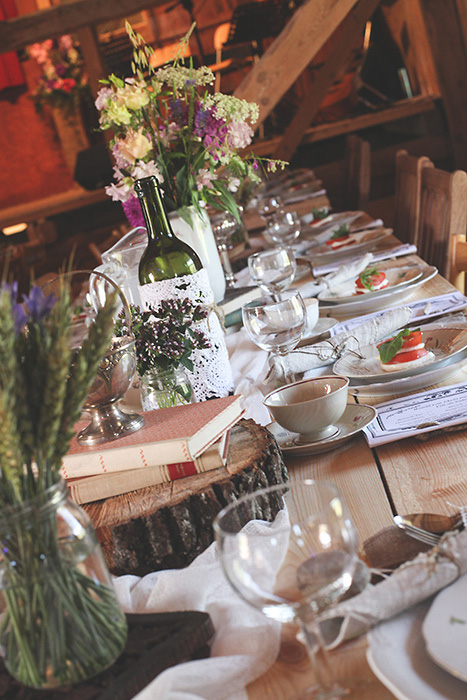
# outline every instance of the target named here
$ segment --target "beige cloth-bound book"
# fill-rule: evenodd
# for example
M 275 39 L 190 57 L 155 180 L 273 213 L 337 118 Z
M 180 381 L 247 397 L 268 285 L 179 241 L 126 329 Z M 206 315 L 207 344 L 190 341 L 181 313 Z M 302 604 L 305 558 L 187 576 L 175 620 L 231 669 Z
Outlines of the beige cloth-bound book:
M 144 412 L 145 424 L 143 428 L 131 434 L 112 441 L 90 447 L 79 444 L 74 437 L 68 452 L 63 459 L 61 473 L 64 479 L 68 479 L 120 471 L 125 471 L 153 466 L 195 461 L 209 447 L 219 440 L 225 432 L 238 422 L 244 412 L 241 396 L 230 396 L 201 402 Z M 82 422 L 75 426 L 76 432 L 87 424 Z
M 227 460 L 230 430 L 227 430 L 224 435 L 195 460 L 164 465 L 155 465 L 141 468 L 112 472 L 84 477 L 67 479 L 67 484 L 71 497 L 75 502 L 80 504 L 108 498 L 151 486 L 168 482 L 216 469 L 225 466 Z

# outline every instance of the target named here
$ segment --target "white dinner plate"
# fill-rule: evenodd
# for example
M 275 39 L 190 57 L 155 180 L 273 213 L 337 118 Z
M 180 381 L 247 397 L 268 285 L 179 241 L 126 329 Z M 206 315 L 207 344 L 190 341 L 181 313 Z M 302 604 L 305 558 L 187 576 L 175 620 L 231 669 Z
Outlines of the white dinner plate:
M 373 294 L 367 294 L 360 297 L 355 297 L 354 301 L 344 304 L 330 304 L 326 302 L 320 301 L 320 314 L 338 317 L 346 316 L 346 318 L 357 315 L 362 315 L 374 312 L 400 303 L 410 296 L 419 288 L 434 277 L 437 273 L 437 268 L 429 266 L 425 266 L 420 276 L 404 285 L 392 288 L 385 293 L 377 296 Z
M 368 634 L 367 660 L 372 670 L 382 683 L 400 700 L 465 700 L 467 696 L 467 684 L 453 677 L 434 663 L 426 652 L 422 631 L 422 622 L 431 602 L 424 602 L 393 618 L 374 627 Z
M 313 224 L 313 217 L 312 212 L 301 217 L 301 221 L 306 228 L 303 229 L 303 233 L 307 236 L 320 234 L 329 231 L 329 238 L 340 226 L 349 225 L 362 216 L 363 212 L 361 211 L 347 211 L 328 214 L 328 216 Z
M 380 243 L 387 237 L 393 233 L 392 229 L 380 227 L 381 228 L 363 230 L 352 234 L 355 238 L 354 243 L 333 249 L 325 243 L 308 248 L 306 252 L 307 257 L 311 258 L 314 267 L 343 258 L 348 257 L 349 254 L 359 253 L 371 250 Z M 328 240 L 330 239 L 334 232 L 330 228 Z
M 285 454 L 296 455 L 312 455 L 327 452 L 337 448 L 344 444 L 365 427 L 376 417 L 377 413 L 376 409 L 372 406 L 352 404 L 348 404 L 341 418 L 335 424 L 338 429 L 337 433 L 330 437 L 322 440 L 305 444 L 297 444 L 296 441 L 298 434 L 289 431 L 274 422 L 268 425 L 267 428 L 275 438 L 280 448 Z
M 333 369 L 336 374 L 359 380 L 361 383 L 393 381 L 399 379 L 420 374 L 451 363 L 457 361 L 460 355 L 467 347 L 467 330 L 463 328 L 446 328 L 434 329 L 426 331 L 422 329 L 422 339 L 425 344 L 425 348 L 433 353 L 432 361 L 424 365 L 395 372 L 386 372 L 382 369 L 376 344 L 366 346 L 360 349 L 361 358 L 353 353 L 348 353 L 342 356 L 334 365 Z
M 422 630 L 426 645 L 427 652 L 436 663 L 460 680 L 467 681 L 467 576 L 464 575 L 437 594 L 423 622 Z M 467 697 L 467 687 L 465 697 Z
M 350 394 L 356 396 L 388 396 L 416 391 L 427 388 L 453 377 L 457 374 L 460 375 L 451 383 L 458 383 L 466 380 L 466 370 L 467 350 L 459 354 L 458 360 L 450 365 L 439 367 L 421 374 L 385 382 L 374 382 L 367 384 L 359 384 L 351 380 L 348 389 Z
M 381 271 L 385 272 L 388 282 L 388 286 L 381 290 L 369 291 L 363 294 L 356 294 L 355 289 L 355 280 L 346 283 L 338 286 L 331 290 L 327 289 L 320 292 L 317 297 L 319 301 L 326 302 L 330 304 L 340 304 L 355 303 L 373 298 L 379 298 L 391 293 L 395 289 L 410 284 L 421 277 L 426 266 L 416 265 L 401 267 L 394 267 Z
M 304 345 L 312 344 L 320 340 L 324 339 L 323 336 L 328 336 L 331 329 L 338 323 L 337 319 L 328 317 L 324 318 L 319 318 L 316 324 L 309 332 L 305 332 L 297 347 L 301 347 Z

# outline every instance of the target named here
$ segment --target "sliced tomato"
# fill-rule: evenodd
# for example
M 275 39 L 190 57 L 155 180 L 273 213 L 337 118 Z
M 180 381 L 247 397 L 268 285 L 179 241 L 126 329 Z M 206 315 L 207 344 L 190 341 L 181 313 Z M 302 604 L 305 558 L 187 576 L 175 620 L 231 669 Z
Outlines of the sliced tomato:
M 327 241 L 326 242 L 327 245 L 331 245 L 338 242 L 344 241 L 349 238 L 349 235 L 348 234 L 337 238 L 332 238 Z
M 408 336 L 404 340 L 403 345 L 402 343 L 402 348 L 406 348 L 414 346 L 420 344 L 422 341 L 422 334 L 421 330 L 418 330 L 413 332 Z
M 368 281 L 373 288 L 383 283 L 386 277 L 385 272 L 380 272 L 369 276 Z M 362 282 L 359 276 L 356 281 L 356 287 L 362 289 L 367 288 Z
M 427 354 L 428 352 L 425 348 L 421 348 L 415 350 L 397 354 L 388 362 L 386 364 L 390 365 L 395 364 L 409 362 L 419 359 Z

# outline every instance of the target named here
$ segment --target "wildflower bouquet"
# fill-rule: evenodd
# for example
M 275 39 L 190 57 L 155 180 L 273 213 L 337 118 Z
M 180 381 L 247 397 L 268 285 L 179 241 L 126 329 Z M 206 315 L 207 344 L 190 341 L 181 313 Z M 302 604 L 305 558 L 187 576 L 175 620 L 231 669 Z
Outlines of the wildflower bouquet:
M 243 181 L 260 182 L 258 170 L 262 162 L 252 155 L 242 156 L 240 151 L 250 144 L 253 134 L 251 126 L 258 118 L 258 105 L 219 93 L 210 94 L 209 87 L 214 81 L 214 75 L 208 67 L 194 68 L 181 65 L 180 58 L 184 44 L 188 42 L 191 30 L 181 42 L 179 51 L 171 66 L 154 69 L 150 62 L 153 51 L 127 22 L 126 28 L 134 47 L 133 64 L 134 77 L 123 80 L 111 74 L 99 92 L 96 102 L 102 129 L 114 129 L 115 137 L 111 143 L 116 165 L 114 169 L 116 182 L 107 188 L 107 192 L 114 200 L 122 202 L 131 223 L 138 225 L 139 205 L 134 196 L 133 180 L 154 175 L 161 184 L 164 194 L 164 205 L 169 212 L 177 210 L 184 219 L 190 222 L 188 207 L 194 206 L 198 211 L 207 204 L 230 213 L 239 219 L 238 207 L 234 196 Z M 284 165 L 281 161 L 266 161 L 266 168 L 272 170 Z
M 0 585 L 2 589 L 0 644 L 2 655 L 11 674 L 24 684 L 36 688 L 57 686 L 80 681 L 108 666 L 120 653 L 126 637 L 126 624 L 108 579 L 102 584 L 105 565 L 89 520 L 77 506 L 66 508 L 67 490 L 59 475 L 62 458 L 67 451 L 80 410 L 111 339 L 114 322 L 115 300 L 111 298 L 97 314 L 79 350 L 71 350 L 72 315 L 69 289 L 64 283 L 57 298 L 34 286 L 22 305 L 17 300 L 17 286 L 1 283 L 0 288 L 0 482 L 0 539 L 3 545 L 0 560 Z
M 29 54 L 41 68 L 42 75 L 32 95 L 37 110 L 41 111 L 45 104 L 58 108 L 69 114 L 76 110 L 84 93 L 89 91 L 88 78 L 84 71 L 83 61 L 80 54 L 78 46 L 70 35 L 64 35 L 56 39 L 33 44 L 28 50 Z

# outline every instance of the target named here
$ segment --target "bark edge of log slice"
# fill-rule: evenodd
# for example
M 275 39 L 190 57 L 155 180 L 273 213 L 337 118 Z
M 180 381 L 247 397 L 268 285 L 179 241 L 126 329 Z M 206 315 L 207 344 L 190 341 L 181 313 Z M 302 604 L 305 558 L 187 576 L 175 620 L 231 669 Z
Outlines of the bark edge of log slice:
M 287 482 L 288 478 L 287 470 L 274 437 L 263 427 L 250 420 L 242 419 L 231 431 L 229 457 L 225 467 L 177 480 L 166 484 L 156 485 L 118 496 L 82 505 L 92 521 L 110 572 L 115 575 L 131 574 L 141 576 L 154 571 L 185 567 L 210 545 L 214 539 L 212 523 L 218 512 L 229 503 L 241 496 L 270 485 Z

